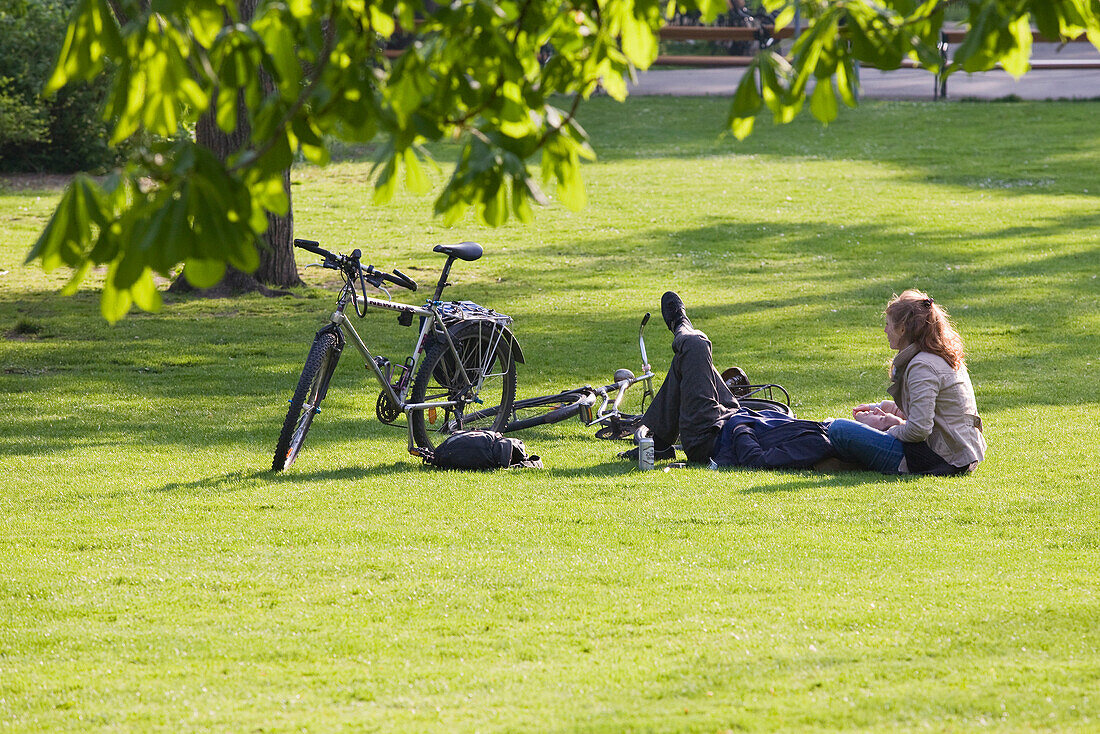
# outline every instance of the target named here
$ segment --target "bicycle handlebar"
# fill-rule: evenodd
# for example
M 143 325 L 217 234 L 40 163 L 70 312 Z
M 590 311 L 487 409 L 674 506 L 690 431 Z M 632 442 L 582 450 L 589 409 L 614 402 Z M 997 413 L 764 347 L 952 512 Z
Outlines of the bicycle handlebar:
M 354 263 L 369 282 L 376 287 L 380 287 L 384 280 L 413 291 L 417 290 L 417 283 L 399 270 L 395 269 L 392 274 L 376 270 L 370 264 L 365 268 L 358 264 L 361 253 L 357 248 L 350 256 L 339 256 L 321 247 L 318 242 L 304 239 L 295 239 L 292 245 L 323 257 L 327 261 L 332 261 L 333 265 L 327 266 L 336 269 L 337 266 L 345 266 Z
M 330 252 L 320 247 L 318 242 L 304 239 L 296 239 L 292 242 L 294 246 L 311 252 L 327 259 L 338 260 L 337 256 Z
M 396 284 L 415 292 L 417 289 L 417 283 L 400 271 L 394 268 L 392 275 L 387 278 Z

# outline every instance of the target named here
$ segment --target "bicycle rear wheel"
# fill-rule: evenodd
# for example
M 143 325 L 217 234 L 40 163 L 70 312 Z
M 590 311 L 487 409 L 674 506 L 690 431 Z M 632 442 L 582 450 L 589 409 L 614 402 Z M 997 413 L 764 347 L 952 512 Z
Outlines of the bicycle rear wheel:
M 790 406 L 782 402 L 769 399 L 757 398 L 739 398 L 738 400 L 741 407 L 757 411 L 774 411 L 786 414 L 791 417 L 796 417 L 794 411 Z
M 294 394 L 276 446 L 272 467 L 274 471 L 285 470 L 294 462 L 301 449 L 314 417 L 319 411 L 319 405 L 326 395 L 329 382 L 338 361 L 340 352 L 336 335 L 330 332 L 319 334 L 311 348 Z
M 409 402 L 458 401 L 457 408 L 431 408 L 408 411 L 417 447 L 432 449 L 444 438 L 460 426 L 464 429 L 479 428 L 502 431 L 508 420 L 515 394 L 516 368 L 508 342 L 490 323 L 475 322 L 451 335 L 457 352 L 471 385 L 467 387 L 462 378 L 454 355 L 446 342 L 437 342 L 430 348 L 413 381 Z

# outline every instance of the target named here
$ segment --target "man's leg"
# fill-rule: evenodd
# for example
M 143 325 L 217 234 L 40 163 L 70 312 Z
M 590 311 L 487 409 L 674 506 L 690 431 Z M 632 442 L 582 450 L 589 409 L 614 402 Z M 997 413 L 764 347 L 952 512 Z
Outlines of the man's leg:
M 655 439 L 672 444 L 678 436 L 689 459 L 704 464 L 710 457 L 715 440 L 722 425 L 738 409 L 738 403 L 713 366 L 711 343 L 704 333 L 693 328 L 684 311 L 682 302 L 673 294 L 667 292 L 662 300 L 662 310 L 666 323 L 675 334 L 672 346 L 674 354 L 668 375 L 642 419 Z

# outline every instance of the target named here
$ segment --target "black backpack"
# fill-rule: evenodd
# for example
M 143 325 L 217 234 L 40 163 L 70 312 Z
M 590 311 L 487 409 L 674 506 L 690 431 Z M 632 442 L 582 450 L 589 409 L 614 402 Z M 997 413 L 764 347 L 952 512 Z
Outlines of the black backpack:
M 504 437 L 501 433 L 487 430 L 476 429 L 456 432 L 445 439 L 434 451 L 419 450 L 425 463 L 438 468 L 468 470 L 490 470 L 502 468 L 542 468 L 543 465 L 538 455 L 528 455 L 523 442 L 518 439 Z

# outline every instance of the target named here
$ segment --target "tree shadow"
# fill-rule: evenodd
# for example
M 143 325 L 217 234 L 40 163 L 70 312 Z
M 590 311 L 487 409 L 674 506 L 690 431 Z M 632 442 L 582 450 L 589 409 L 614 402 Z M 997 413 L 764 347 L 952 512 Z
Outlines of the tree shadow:
M 885 101 L 863 101 L 857 110 L 842 110 L 839 118 L 826 127 L 804 114 L 788 125 L 776 125 L 761 117 L 748 139 L 739 142 L 723 130 L 729 100 L 710 98 L 635 98 L 622 105 L 606 99 L 592 100 L 581 109 L 580 120 L 592 137 L 599 160 L 606 162 L 650 158 L 697 158 L 709 156 L 744 156 L 889 163 L 898 169 L 894 180 L 994 191 L 1013 197 L 1038 192 L 1061 193 L 1068 184 L 1090 177 L 1089 168 L 1081 163 L 1096 156 L 1100 135 L 1082 135 L 1079 131 L 1090 130 L 1100 105 L 1094 102 L 991 102 L 980 105 Z M 1074 186 L 1069 190 L 1091 197 L 1100 196 L 1100 189 Z M 625 137 L 619 131 L 628 124 L 633 134 Z M 1025 144 L 1041 139 L 1042 145 Z
M 842 236 L 854 243 L 838 257 L 835 226 L 765 220 L 730 222 L 713 215 L 692 229 L 657 228 L 593 243 L 591 255 L 571 253 L 581 266 L 552 263 L 560 245 L 532 245 L 533 259 L 513 262 L 507 282 L 473 288 L 470 297 L 478 300 L 489 292 L 517 318 L 516 331 L 529 360 L 520 377 L 520 397 L 532 394 L 524 385 L 552 383 L 544 392 L 586 384 L 604 384 L 616 368 L 638 366 L 637 326 L 643 311 L 659 312 L 659 292 L 614 314 L 597 305 L 571 307 L 570 319 L 547 319 L 540 306 L 529 304 L 530 285 L 546 278 L 548 265 L 571 277 L 556 277 L 556 296 L 569 304 L 605 285 L 601 273 L 635 271 L 639 238 L 646 242 L 646 256 L 656 262 L 676 262 L 676 253 L 691 258 L 681 269 L 694 286 L 738 290 L 728 301 L 696 305 L 685 291 L 692 317 L 706 328 L 715 344 L 715 362 L 741 364 L 764 379 L 790 386 L 798 403 L 821 399 L 822 386 L 860 386 L 879 394 L 886 380 L 875 357 L 842 360 L 844 336 L 878 332 L 885 297 L 911 285 L 928 288 L 960 318 L 971 355 L 971 368 L 983 408 L 1005 409 L 1033 405 L 1069 405 L 1100 400 L 1100 385 L 1079 379 L 1090 356 L 1100 352 L 1100 334 L 1081 327 L 1096 311 L 1095 263 L 1100 260 L 1100 245 L 1035 249 L 1035 239 L 1058 240 L 1080 228 L 1100 228 L 1100 213 L 1083 216 L 1049 216 L 1035 223 L 969 234 L 975 238 L 1011 239 L 992 259 L 981 252 L 960 252 L 956 237 L 933 231 L 913 233 L 914 243 L 900 243 L 887 224 L 867 223 L 845 228 Z M 45 440 L 106 448 L 121 441 L 135 443 L 155 429 L 162 443 L 187 447 L 234 445 L 253 440 L 273 444 L 285 410 L 281 401 L 289 395 L 327 302 L 321 297 L 278 308 L 279 330 L 268 328 L 273 310 L 265 298 L 192 306 L 160 316 L 135 314 L 114 327 L 87 318 L 94 293 L 63 300 L 49 289 L 0 294 L 0 314 L 34 313 L 45 325 L 45 337 L 0 358 L 0 375 L 11 410 L 23 405 L 19 433 L 4 438 L 6 452 L 44 456 L 54 449 Z M 324 446 L 357 434 L 371 440 L 387 429 L 373 420 L 373 397 L 378 389 L 353 358 L 337 370 L 329 410 L 310 435 L 311 446 Z M 414 334 L 394 324 L 370 331 L 370 346 L 378 353 L 402 355 Z M 156 405 L 155 412 L 121 413 L 115 404 L 82 399 L 87 393 L 127 396 Z M 233 421 L 194 420 L 203 431 L 188 430 L 188 416 L 209 399 L 235 415 Z M 656 319 L 647 333 L 650 356 L 659 373 L 669 357 L 664 330 Z M 64 410 L 41 414 L 31 409 L 43 394 L 72 396 Z M 1020 283 L 1044 281 L 1041 300 L 1021 301 Z M 742 338 L 748 321 L 776 336 L 767 340 Z M 1040 364 L 1058 364 L 1059 370 L 1029 370 Z M 564 364 L 559 354 L 582 355 Z
M 237 471 L 184 482 L 170 482 L 158 488 L 151 488 L 148 492 L 161 494 L 188 493 L 197 491 L 221 493 L 231 493 L 250 486 L 263 485 L 296 484 L 330 481 L 355 481 L 382 476 L 400 476 L 421 471 L 423 467 L 417 462 L 410 461 L 367 466 L 360 465 L 300 472 L 292 468 L 281 472 L 271 470 Z

